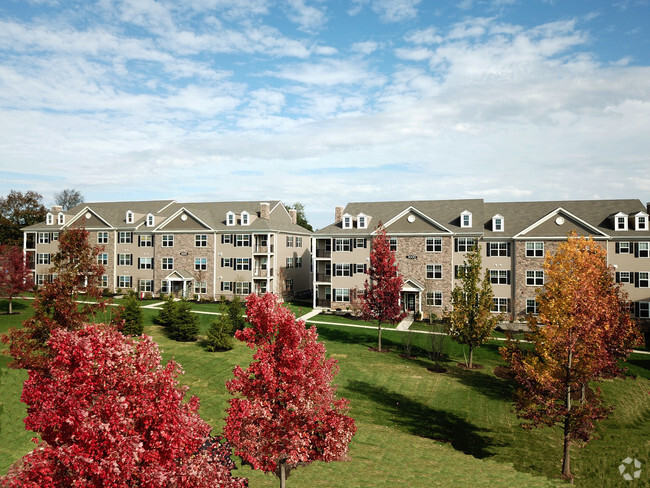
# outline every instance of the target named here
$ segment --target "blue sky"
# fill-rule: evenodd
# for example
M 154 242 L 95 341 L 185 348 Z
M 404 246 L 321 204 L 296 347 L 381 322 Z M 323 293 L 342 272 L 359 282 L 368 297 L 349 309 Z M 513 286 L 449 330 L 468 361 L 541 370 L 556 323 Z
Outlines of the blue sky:
M 352 201 L 466 198 L 483 198 L 488 201 L 612 198 L 650 199 L 650 0 L 597 1 L 593 0 L 475 0 L 449 1 L 389 0 L 186 0 L 4 0 L 0 7 L 0 195 L 14 189 L 39 191 L 49 206 L 60 189 L 76 188 L 90 201 L 175 198 L 182 201 L 273 200 L 304 203 L 308 218 L 317 229 L 333 221 L 334 207 Z

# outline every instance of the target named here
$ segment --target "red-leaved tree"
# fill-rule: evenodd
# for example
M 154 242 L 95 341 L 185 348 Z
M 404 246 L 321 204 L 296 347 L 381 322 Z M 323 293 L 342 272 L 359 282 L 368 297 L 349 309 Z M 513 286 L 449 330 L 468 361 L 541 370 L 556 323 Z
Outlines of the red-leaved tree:
M 2 487 L 58 488 L 75 486 L 92 487 L 246 487 L 248 481 L 231 477 L 234 465 L 230 459 L 230 448 L 209 437 L 211 428 L 198 414 L 199 400 L 195 397 L 183 402 L 187 387 L 179 386 L 177 378 L 182 372 L 180 365 L 172 361 L 163 366 L 158 348 L 151 338 L 144 336 L 139 340 L 128 338 L 115 329 L 101 325 L 89 325 L 77 331 L 54 330 L 49 341 L 53 356 L 46 370 L 30 371 L 23 388 L 22 401 L 28 405 L 28 415 L 25 421 L 26 428 L 39 434 L 42 441 L 36 449 L 16 463 L 0 481 Z
M 339 369 L 335 359 L 326 359 L 324 345 L 317 341 L 316 327 L 306 329 L 304 321 L 297 321 L 292 313 L 278 303 L 276 295 L 268 294 L 261 297 L 252 294 L 247 299 L 247 317 L 251 326 L 237 332 L 236 337 L 255 349 L 254 360 L 245 371 L 237 365 L 234 370 L 234 378 L 225 384 L 230 393 L 237 396 L 230 401 L 224 433 L 237 455 L 256 469 L 275 473 L 280 479 L 280 486 L 285 487 L 285 480 L 292 468 L 316 461 L 333 461 L 341 459 L 347 452 L 349 443 L 356 430 L 354 420 L 345 414 L 348 404 L 346 399 L 336 399 L 336 389 L 332 382 Z
M 545 275 L 545 286 L 538 298 L 538 316 L 529 318 L 530 338 L 535 348 L 527 353 L 511 343 L 501 352 L 512 365 L 519 387 L 515 395 L 515 405 L 519 417 L 529 421 L 522 426 L 528 428 L 561 424 L 564 434 L 563 478 L 571 478 L 570 459 L 570 444 L 575 441 L 588 442 L 597 422 L 606 417 L 612 409 L 602 405 L 599 388 L 594 388 L 593 397 L 587 398 L 587 383 L 620 375 L 619 361 L 627 357 L 640 338 L 637 324 L 630 316 L 625 295 L 614 281 L 612 269 L 607 265 L 605 249 L 591 239 L 578 238 L 574 233 L 558 249 L 555 255 L 547 254 L 544 265 Z
M 3 342 L 8 343 L 13 361 L 10 366 L 16 368 L 35 369 L 44 367 L 51 356 L 47 342 L 53 330 L 60 328 L 68 330 L 79 330 L 86 322 L 96 322 L 97 313 L 105 309 L 107 302 L 103 300 L 99 282 L 104 271 L 103 265 L 98 264 L 97 256 L 101 249 L 89 243 L 89 232 L 81 228 L 72 228 L 61 233 L 59 239 L 59 249 L 52 259 L 52 272 L 55 276 L 53 280 L 44 284 L 37 294 L 33 305 L 35 313 L 32 318 L 24 322 L 22 329 L 13 329 L 2 337 Z
M 403 278 L 399 275 L 394 253 L 390 248 L 390 240 L 383 225 L 379 223 L 372 241 L 372 246 L 370 254 L 370 266 L 367 272 L 371 280 L 364 283 L 365 291 L 361 303 L 362 316 L 364 320 L 377 321 L 378 331 L 378 351 L 381 352 L 381 323 L 394 324 L 400 322 L 407 314 L 402 311 L 400 304 L 400 296 L 403 283 Z
M 6 296 L 9 302 L 8 313 L 12 315 L 12 302 L 13 298 L 29 290 L 33 287 L 33 282 L 31 272 L 21 249 L 16 246 L 12 246 L 0 245 L 0 296 Z

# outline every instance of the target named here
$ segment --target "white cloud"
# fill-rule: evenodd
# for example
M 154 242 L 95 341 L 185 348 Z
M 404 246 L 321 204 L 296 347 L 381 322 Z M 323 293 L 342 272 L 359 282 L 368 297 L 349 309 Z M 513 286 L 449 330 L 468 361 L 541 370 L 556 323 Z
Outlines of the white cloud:
M 365 70 L 360 64 L 352 60 L 347 60 L 327 59 L 317 63 L 304 63 L 287 65 L 277 71 L 269 72 L 266 74 L 268 75 L 309 85 L 316 85 L 327 86 L 357 84 L 378 85 L 383 83 L 383 78 Z
M 351 44 L 351 51 L 360 53 L 365 55 L 369 55 L 378 49 L 379 45 L 376 41 L 364 41 L 363 42 L 359 42 Z
M 326 21 L 325 12 L 309 5 L 306 5 L 304 0 L 286 0 L 289 6 L 288 18 L 293 22 L 298 24 L 302 30 L 309 32 L 311 31 L 318 30 Z
M 399 22 L 417 17 L 418 13 L 417 7 L 421 2 L 421 0 L 352 0 L 352 7 L 348 10 L 348 14 L 353 16 L 359 14 L 365 5 L 370 5 L 370 8 L 385 22 Z

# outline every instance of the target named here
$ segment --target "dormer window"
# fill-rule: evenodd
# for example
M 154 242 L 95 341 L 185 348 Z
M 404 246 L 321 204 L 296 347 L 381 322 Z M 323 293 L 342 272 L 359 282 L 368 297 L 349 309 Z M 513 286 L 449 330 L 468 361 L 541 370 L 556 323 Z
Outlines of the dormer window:
M 368 222 L 367 220 L 367 216 L 361 213 L 357 215 L 357 227 L 361 229 L 366 229 L 367 227 Z
M 492 230 L 495 232 L 503 232 L 504 230 L 504 217 L 498 214 L 492 218 Z
M 614 217 L 614 229 L 617 231 L 627 231 L 628 229 L 628 215 L 622 212 L 618 212 Z
M 244 211 L 241 214 L 241 225 L 246 226 L 250 224 L 250 215 L 248 212 Z
M 343 216 L 342 222 L 342 226 L 344 229 L 348 229 L 352 228 L 352 222 L 353 220 L 351 215 L 350 214 L 346 214 L 344 215 Z
M 126 223 L 129 224 L 133 224 L 134 222 L 134 213 L 130 210 L 126 212 Z
M 54 219 L 53 214 L 52 214 L 48 212 L 46 215 L 46 225 L 53 225 Z
M 236 222 L 235 216 L 234 212 L 230 211 L 226 213 L 226 225 L 229 226 L 234 226 Z
M 639 231 L 648 230 L 648 215 L 643 212 L 639 212 L 639 213 L 635 215 L 635 230 Z
M 59 212 L 58 217 L 58 225 L 64 225 L 65 223 L 65 215 L 61 212 Z
M 467 210 L 466 210 L 461 213 L 461 228 L 471 228 L 472 226 L 472 213 Z
M 149 227 L 153 227 L 154 225 L 154 218 L 153 214 L 149 213 L 146 218 L 146 226 Z

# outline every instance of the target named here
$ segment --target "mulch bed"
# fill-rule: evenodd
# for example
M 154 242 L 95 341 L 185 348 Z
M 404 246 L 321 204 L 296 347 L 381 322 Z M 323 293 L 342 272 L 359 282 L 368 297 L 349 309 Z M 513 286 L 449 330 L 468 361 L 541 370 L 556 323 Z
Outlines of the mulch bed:
M 372 352 L 385 353 L 393 352 L 389 349 L 382 348 L 382 350 L 380 351 L 375 347 L 368 347 L 368 350 Z
M 458 367 L 465 370 L 475 370 L 482 369 L 485 367 L 482 365 L 474 363 L 472 366 L 472 368 L 470 368 L 464 363 L 457 363 L 457 367 Z
M 427 369 L 429 372 L 438 373 L 443 373 L 447 372 L 447 369 L 441 366 L 430 366 L 432 367 L 428 367 Z

